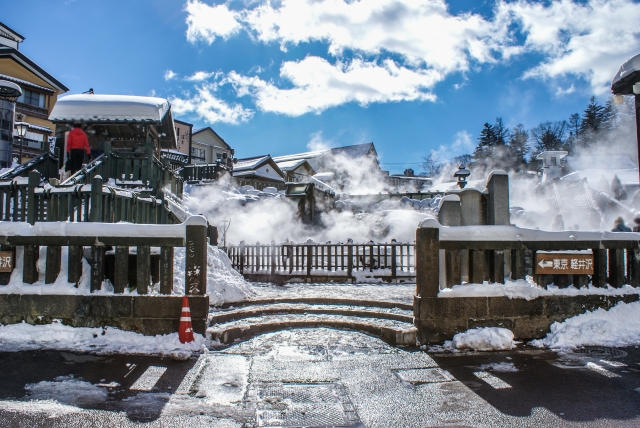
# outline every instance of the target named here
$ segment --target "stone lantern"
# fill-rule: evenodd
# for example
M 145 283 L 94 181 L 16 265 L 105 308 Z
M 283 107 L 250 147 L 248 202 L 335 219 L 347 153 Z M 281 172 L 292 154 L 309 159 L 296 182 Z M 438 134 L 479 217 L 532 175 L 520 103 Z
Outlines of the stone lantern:
M 454 177 L 457 181 L 457 185 L 462 189 L 466 186 L 467 182 L 467 178 L 470 174 L 470 171 L 465 168 L 465 165 L 460 165 L 458 170 L 454 173 Z

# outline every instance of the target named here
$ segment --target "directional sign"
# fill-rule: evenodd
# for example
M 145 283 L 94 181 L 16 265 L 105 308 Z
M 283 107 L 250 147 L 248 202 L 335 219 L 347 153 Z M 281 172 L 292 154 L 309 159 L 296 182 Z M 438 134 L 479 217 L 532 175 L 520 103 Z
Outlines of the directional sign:
M 0 251 L 0 272 L 11 272 L 13 271 L 14 263 L 13 252 L 11 251 Z
M 538 252 L 536 255 L 536 274 L 594 274 L 593 255 L 589 253 L 563 252 Z

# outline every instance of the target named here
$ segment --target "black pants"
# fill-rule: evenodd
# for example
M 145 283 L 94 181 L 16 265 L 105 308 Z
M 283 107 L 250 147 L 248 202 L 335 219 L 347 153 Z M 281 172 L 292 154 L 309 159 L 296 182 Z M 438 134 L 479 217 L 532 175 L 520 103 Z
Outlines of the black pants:
M 69 159 L 67 163 L 67 169 L 72 175 L 80 169 L 81 169 L 85 154 L 85 150 L 81 149 L 71 149 L 69 153 Z

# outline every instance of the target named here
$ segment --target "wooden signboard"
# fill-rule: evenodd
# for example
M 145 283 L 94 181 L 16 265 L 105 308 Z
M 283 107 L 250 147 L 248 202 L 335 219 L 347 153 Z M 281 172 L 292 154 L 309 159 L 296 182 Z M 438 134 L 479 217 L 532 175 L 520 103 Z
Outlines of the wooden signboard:
M 11 251 L 0 251 L 0 273 L 11 272 L 13 271 L 14 265 L 14 261 L 13 252 Z
M 536 259 L 535 273 L 539 275 L 550 274 L 554 275 L 559 274 L 585 275 L 594 273 L 593 254 L 580 252 L 536 252 Z

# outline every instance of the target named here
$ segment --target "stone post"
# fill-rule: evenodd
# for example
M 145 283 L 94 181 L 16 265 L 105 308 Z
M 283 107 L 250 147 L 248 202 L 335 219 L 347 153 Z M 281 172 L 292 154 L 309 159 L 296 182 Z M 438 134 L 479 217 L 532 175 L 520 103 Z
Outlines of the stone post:
M 415 255 L 416 271 L 416 295 L 423 298 L 428 297 L 436 297 L 440 289 L 439 286 L 439 228 L 437 222 L 430 220 L 424 220 L 416 231 L 416 251 Z
M 27 202 L 27 222 L 32 225 L 35 223 L 37 211 L 36 209 L 36 205 L 35 190 L 38 186 L 40 182 L 40 174 L 37 170 L 29 171 L 28 177 Z
M 191 295 L 206 295 L 207 285 L 207 222 L 203 216 L 191 216 L 185 221 L 186 229 L 185 237 L 186 243 L 185 293 Z
M 495 170 L 490 173 L 486 186 L 488 192 L 487 199 L 487 225 L 510 225 L 509 208 L 509 179 L 507 173 L 501 170 Z
M 461 283 L 461 250 L 439 250 L 440 267 L 440 275 L 444 276 L 442 283 L 447 287 L 450 287 Z M 440 201 L 439 208 L 439 222 L 444 226 L 451 226 L 453 227 L 461 225 L 461 200 L 457 194 L 448 194 Z
M 467 188 L 456 192 L 460 199 L 461 222 L 461 226 L 486 225 L 486 199 L 482 193 L 476 189 Z M 470 282 L 470 254 L 469 250 L 460 250 L 461 256 L 461 281 L 465 281 Z

